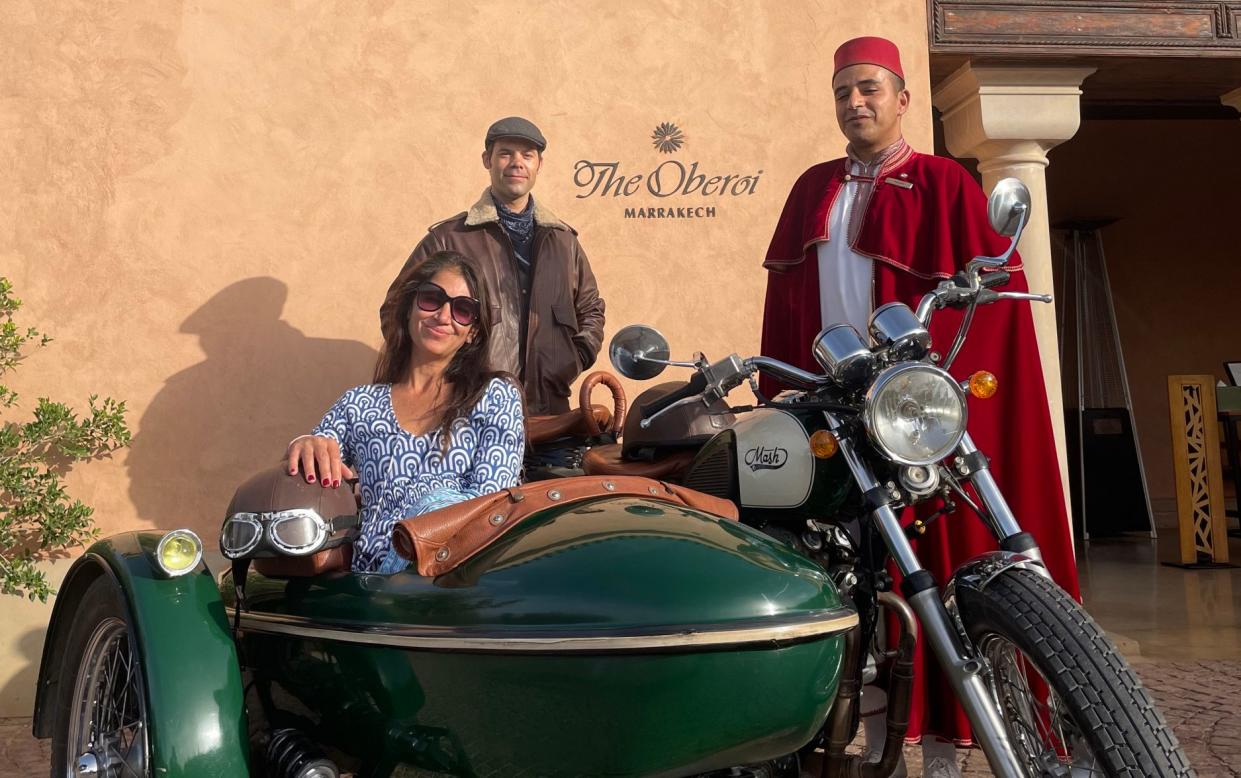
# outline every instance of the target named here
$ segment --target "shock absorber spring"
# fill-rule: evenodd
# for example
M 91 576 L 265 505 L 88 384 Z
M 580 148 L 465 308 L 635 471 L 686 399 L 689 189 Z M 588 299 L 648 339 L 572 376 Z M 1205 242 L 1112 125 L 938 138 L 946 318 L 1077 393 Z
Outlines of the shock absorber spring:
M 274 733 L 267 749 L 268 775 L 274 778 L 339 778 L 340 772 L 336 765 L 308 738 L 296 729 L 287 728 L 278 730 Z

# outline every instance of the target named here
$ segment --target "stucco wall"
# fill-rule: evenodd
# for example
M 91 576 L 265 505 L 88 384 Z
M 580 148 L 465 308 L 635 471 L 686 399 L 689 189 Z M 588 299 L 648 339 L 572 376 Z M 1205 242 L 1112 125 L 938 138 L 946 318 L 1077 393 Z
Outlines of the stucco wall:
M 1224 380 L 1223 362 L 1241 360 L 1241 343 L 1237 336 L 1237 301 L 1241 286 L 1241 263 L 1236 262 L 1236 213 L 1241 202 L 1234 185 L 1241 175 L 1241 121 L 1085 121 L 1074 138 L 1053 151 L 1047 174 L 1051 220 L 1112 218 L 1118 220 L 1101 231 L 1141 448 L 1157 524 L 1174 528 L 1176 507 L 1166 380 L 1170 374 L 1212 374 Z M 1151 174 L 1151 162 L 1170 171 L 1166 175 Z M 1066 390 L 1066 405 L 1077 393 Z
M 92 391 L 126 399 L 136 436 L 130 450 L 72 473 L 72 492 L 95 506 L 104 533 L 142 527 L 190 526 L 211 540 L 233 488 L 250 471 L 278 461 L 289 438 L 308 429 L 343 388 L 366 380 L 379 342 L 376 311 L 384 289 L 427 225 L 467 208 L 487 183 L 478 155 L 485 126 L 502 115 L 523 114 L 540 124 L 550 143 L 535 195 L 579 230 L 607 301 L 608 335 L 637 320 L 659 326 L 680 353 L 756 352 L 764 277 L 759 263 L 788 187 L 806 166 L 842 152 L 830 98 L 831 52 L 846 37 L 880 32 L 901 44 L 914 102 L 905 126 L 911 143 L 928 150 L 931 140 L 924 3 L 900 0 L 854 5 L 811 1 L 617 2 L 197 2 L 8 0 L 0 33 L 0 267 L 24 300 L 23 319 L 49 331 L 57 341 L 25 362 L 14 383 L 27 399 L 46 394 L 83 403 Z M 574 165 L 581 160 L 618 164 L 617 175 L 646 174 L 671 159 L 706 175 L 759 176 L 750 194 L 579 197 Z M 41 635 L 0 636 L 0 713 L 26 711 Z M 714 217 L 626 219 L 625 208 L 714 206 Z M 675 122 L 687 139 L 678 153 L 660 154 L 650 136 L 661 122 Z M 0 598 L 0 619 L 17 604 Z

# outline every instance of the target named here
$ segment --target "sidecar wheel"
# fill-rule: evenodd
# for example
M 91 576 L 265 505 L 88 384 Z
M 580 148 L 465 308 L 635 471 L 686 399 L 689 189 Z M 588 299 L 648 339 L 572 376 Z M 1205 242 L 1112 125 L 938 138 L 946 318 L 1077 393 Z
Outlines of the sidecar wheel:
M 129 615 L 121 593 L 110 578 L 102 577 L 92 583 L 82 598 L 65 645 L 65 658 L 58 687 L 59 697 L 53 737 L 51 778 L 71 778 L 93 775 L 115 778 L 149 778 L 149 727 L 143 668 L 131 635 Z
M 1135 778 L 1194 775 L 1175 736 L 1130 667 L 1094 620 L 1068 594 L 1046 578 L 1031 570 L 1010 568 L 982 589 L 962 588 L 957 593 L 959 612 L 969 637 L 990 666 L 990 686 L 1027 774 L 1033 776 L 1122 776 Z

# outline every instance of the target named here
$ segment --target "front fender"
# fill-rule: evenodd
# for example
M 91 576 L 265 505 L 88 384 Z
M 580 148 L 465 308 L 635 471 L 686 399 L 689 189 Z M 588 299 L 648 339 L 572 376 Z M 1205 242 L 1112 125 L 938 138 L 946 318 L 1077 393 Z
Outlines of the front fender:
M 998 576 L 1009 569 L 1016 568 L 1031 569 L 1044 576 L 1049 576 L 1049 572 L 1040 560 L 1019 553 L 1004 551 L 992 551 L 975 557 L 959 566 L 946 586 L 944 596 L 945 605 L 954 618 L 960 624 L 956 601 L 956 591 L 962 587 L 982 591 Z
M 63 642 L 84 590 L 100 576 L 110 577 L 123 594 L 144 674 L 149 714 L 152 774 L 168 777 L 182 776 L 248 775 L 248 743 L 243 690 L 236 650 L 217 585 L 205 566 L 178 578 L 167 579 L 154 562 L 155 549 L 164 532 L 133 532 L 117 535 L 95 543 L 69 571 L 58 595 L 45 643 L 36 702 L 34 730 L 38 737 L 51 737 L 61 664 L 65 661 Z

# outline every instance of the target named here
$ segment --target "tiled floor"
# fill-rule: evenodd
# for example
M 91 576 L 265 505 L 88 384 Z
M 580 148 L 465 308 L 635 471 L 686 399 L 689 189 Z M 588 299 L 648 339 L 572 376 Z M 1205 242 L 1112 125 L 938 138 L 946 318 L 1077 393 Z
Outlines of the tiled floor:
M 1097 541 L 1080 550 L 1079 572 L 1086 606 L 1130 660 L 1173 727 L 1198 775 L 1205 778 L 1241 776 L 1241 633 L 1241 568 L 1225 570 L 1186 570 L 1158 564 L 1175 553 L 1175 536 L 1168 532 L 1162 545 L 1136 536 L 1121 540 Z M 50 754 L 49 741 L 36 741 L 29 735 L 30 719 L 0 719 L 0 765 L 6 765 L 5 776 L 47 775 Z M 990 775 L 981 751 L 957 752 L 966 776 Z M 916 746 L 905 749 L 910 776 L 921 776 L 921 756 Z M 1231 557 L 1241 561 L 1241 541 L 1232 539 Z
M 1079 561 L 1079 577 L 1085 603 L 1092 614 L 1131 659 L 1156 660 L 1241 660 L 1241 568 L 1188 570 L 1159 563 L 1176 558 L 1176 536 L 1169 530 L 1160 544 L 1141 538 L 1093 541 Z M 1241 539 L 1233 538 L 1230 544 L 1230 558 L 1241 563 Z

